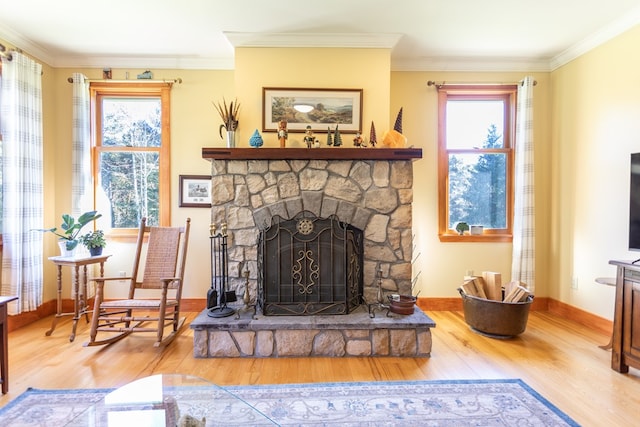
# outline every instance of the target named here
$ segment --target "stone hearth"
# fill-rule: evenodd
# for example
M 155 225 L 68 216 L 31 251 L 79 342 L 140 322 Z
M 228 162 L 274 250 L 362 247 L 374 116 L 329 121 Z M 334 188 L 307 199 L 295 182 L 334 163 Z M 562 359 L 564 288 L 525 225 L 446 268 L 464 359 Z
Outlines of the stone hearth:
M 424 357 L 430 356 L 432 345 L 431 328 L 436 326 L 433 320 L 416 307 L 414 314 L 405 316 L 393 314 L 389 317 L 382 311 L 377 311 L 374 318 L 370 318 L 365 306 L 348 315 L 306 316 L 266 316 L 258 315 L 255 320 L 247 313 L 243 313 L 239 321 L 233 318 L 215 319 L 203 312 L 189 325 L 194 331 L 194 357 L 199 358 L 234 357 L 350 357 L 379 356 Z

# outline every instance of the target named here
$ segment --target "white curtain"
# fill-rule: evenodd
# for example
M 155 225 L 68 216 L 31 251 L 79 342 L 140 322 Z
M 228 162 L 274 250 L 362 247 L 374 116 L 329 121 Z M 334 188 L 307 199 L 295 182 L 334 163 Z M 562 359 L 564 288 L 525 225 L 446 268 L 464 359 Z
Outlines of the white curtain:
M 90 144 L 90 97 L 87 77 L 79 73 L 72 73 L 73 84 L 73 94 L 72 98 L 73 106 L 72 140 L 72 215 L 76 217 L 86 211 L 91 210 L 92 202 L 90 197 L 91 191 L 91 181 L 92 177 L 91 173 Z
M 533 91 L 534 79 L 528 75 L 520 84 L 517 95 L 517 121 L 515 155 L 515 189 L 514 212 L 512 264 L 511 280 L 518 280 L 525 283 L 531 292 L 535 292 L 535 227 L 534 172 L 533 115 Z
M 4 246 L 2 276 L 2 295 L 17 295 L 19 300 L 9 305 L 9 314 L 16 314 L 26 311 L 32 311 L 42 304 L 43 294 L 43 259 L 42 250 L 43 233 L 31 231 L 43 227 L 43 154 L 41 65 L 20 53 L 12 51 L 12 61 L 3 58 L 0 103 L 1 130 L 3 137 L 2 143 L 3 203 L 3 236 Z

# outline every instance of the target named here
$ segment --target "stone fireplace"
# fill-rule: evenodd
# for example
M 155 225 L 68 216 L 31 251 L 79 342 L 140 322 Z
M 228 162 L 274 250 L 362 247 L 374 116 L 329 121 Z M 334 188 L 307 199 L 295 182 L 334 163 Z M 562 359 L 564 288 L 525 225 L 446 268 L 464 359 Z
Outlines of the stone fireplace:
M 257 295 L 258 263 L 257 242 L 260 230 L 268 227 L 275 216 L 289 220 L 304 211 L 321 218 L 335 217 L 340 221 L 363 231 L 363 292 L 365 301 L 374 301 L 377 289 L 378 270 L 382 271 L 383 288 L 402 294 L 411 294 L 413 167 L 413 160 L 421 157 L 421 149 L 351 149 L 347 148 L 289 149 L 213 149 L 205 148 L 202 155 L 212 162 L 212 224 L 226 222 L 229 235 L 229 286 L 240 294 L 244 287 L 243 271 L 249 270 L 251 296 Z
M 241 356 L 265 357 L 300 355 L 429 355 L 431 347 L 430 330 L 436 324 L 419 310 L 414 314 L 427 319 L 408 316 L 400 320 L 380 316 L 370 322 L 366 310 L 355 314 L 355 321 L 333 317 L 352 318 L 352 314 L 337 316 L 332 315 L 351 313 L 360 302 L 375 303 L 379 284 L 389 293 L 412 294 L 412 236 L 413 161 L 422 157 L 421 149 L 286 148 L 234 149 L 203 148 L 203 157 L 212 163 L 212 196 L 211 223 L 226 223 L 228 232 L 228 286 L 242 296 L 247 282 L 252 302 L 269 311 L 271 304 L 269 293 L 287 294 L 274 314 L 282 315 L 270 321 L 241 320 L 239 325 L 215 319 L 213 330 L 209 330 L 210 319 L 196 319 L 193 323 L 195 357 Z M 264 247 L 265 240 L 274 239 L 268 232 L 284 226 L 286 239 L 296 234 L 302 241 L 289 241 L 290 247 Z M 335 232 L 347 231 L 338 244 L 346 248 L 318 259 L 318 254 L 325 250 Z M 289 314 L 305 314 L 297 317 L 324 318 L 301 327 L 300 320 L 289 320 Z M 269 290 L 260 286 L 268 281 L 287 286 L 296 283 L 294 288 Z M 293 340 L 312 350 L 291 351 L 287 346 Z M 317 342 L 343 343 L 342 348 L 327 350 Z M 328 285 L 310 298 L 303 294 L 320 284 Z M 323 297 L 332 292 L 340 295 L 339 301 L 325 301 Z M 318 237 L 313 230 L 323 230 L 336 226 L 335 230 Z M 256 327 L 250 338 L 246 336 L 248 323 Z M 328 276 L 339 269 L 339 279 Z M 264 266 L 267 258 L 274 262 L 274 266 Z M 309 314 L 329 314 L 329 316 L 306 316 Z M 280 281 L 284 271 L 288 276 Z

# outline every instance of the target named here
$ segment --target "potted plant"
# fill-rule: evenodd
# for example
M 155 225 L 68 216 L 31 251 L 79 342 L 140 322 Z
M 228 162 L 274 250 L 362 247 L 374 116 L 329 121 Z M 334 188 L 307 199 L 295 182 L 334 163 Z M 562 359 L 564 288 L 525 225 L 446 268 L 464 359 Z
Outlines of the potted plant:
M 59 243 L 61 250 L 63 256 L 72 256 L 72 253 L 76 248 L 79 242 L 78 237 L 83 227 L 89 223 L 103 216 L 95 211 L 88 211 L 79 216 L 77 219 L 68 214 L 62 214 L 62 222 L 59 229 L 55 227 L 47 229 L 41 229 L 38 231 L 46 232 L 50 232 L 59 237 Z
M 102 254 L 102 249 L 106 246 L 106 242 L 103 230 L 96 230 L 87 233 L 81 236 L 79 240 L 89 251 L 92 256 L 97 256 Z
M 469 230 L 469 226 L 467 222 L 458 222 L 455 228 L 459 235 L 463 235 L 465 232 Z

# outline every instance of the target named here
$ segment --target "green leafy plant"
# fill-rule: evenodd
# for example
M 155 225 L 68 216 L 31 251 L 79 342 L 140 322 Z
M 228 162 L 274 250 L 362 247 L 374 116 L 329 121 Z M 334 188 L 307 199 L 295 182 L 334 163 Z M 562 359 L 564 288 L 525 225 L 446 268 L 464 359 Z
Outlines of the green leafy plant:
M 68 214 L 62 214 L 62 222 L 59 228 L 55 227 L 47 229 L 41 229 L 37 231 L 50 232 L 59 237 L 60 241 L 65 241 L 65 246 L 67 250 L 72 250 L 77 247 L 79 242 L 78 237 L 83 227 L 89 223 L 103 216 L 95 211 L 88 211 L 79 216 L 77 220 L 72 216 Z
M 106 242 L 103 230 L 96 230 L 87 233 L 81 236 L 80 236 L 79 240 L 83 245 L 89 249 L 93 248 L 106 247 Z
M 238 127 L 239 122 L 238 119 L 238 113 L 240 105 L 236 100 L 232 102 L 227 106 L 226 99 L 225 101 L 223 97 L 223 103 L 214 104 L 215 107 L 223 121 L 223 123 L 219 128 L 219 134 L 222 139 L 222 131 L 223 127 L 227 131 L 235 131 Z
M 464 233 L 464 232 L 469 230 L 469 226 L 468 223 L 464 222 L 458 222 L 455 228 L 457 232 L 461 235 L 465 234 Z

